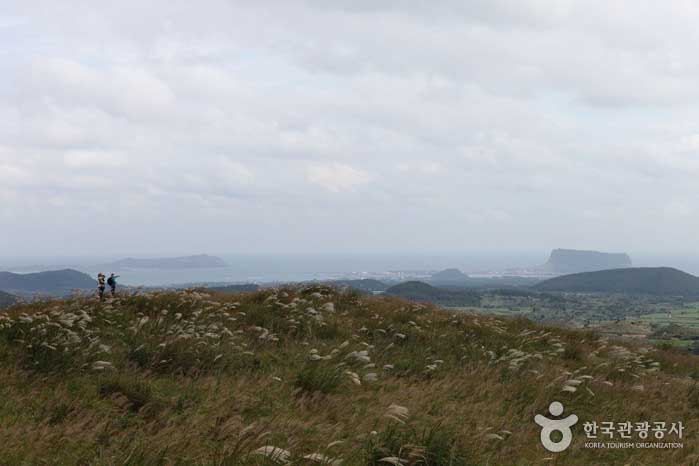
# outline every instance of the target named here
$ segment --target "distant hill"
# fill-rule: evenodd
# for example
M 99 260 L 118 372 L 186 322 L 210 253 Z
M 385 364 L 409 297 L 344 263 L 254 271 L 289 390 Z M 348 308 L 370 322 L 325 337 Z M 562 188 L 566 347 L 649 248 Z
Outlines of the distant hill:
M 0 272 L 0 289 L 12 294 L 21 295 L 30 295 L 39 294 L 56 295 L 61 296 L 70 294 L 72 290 L 76 289 L 85 290 L 93 290 L 96 286 L 96 279 L 88 275 L 78 271 L 70 269 L 59 270 L 34 273 L 22 274 L 7 272 Z
M 226 267 L 228 264 L 222 259 L 214 256 L 204 255 L 199 255 L 169 258 L 157 258 L 147 259 L 127 258 L 115 262 L 99 265 L 104 268 L 112 270 L 129 269 L 179 269 L 202 268 L 209 268 Z
M 386 295 L 401 297 L 413 301 L 424 302 L 428 302 L 444 306 L 460 307 L 463 306 L 475 306 L 480 304 L 480 298 L 478 293 L 472 291 L 462 290 L 453 290 L 434 287 L 426 283 L 418 281 L 409 281 L 388 288 L 385 292 Z
M 632 263 L 630 257 L 624 253 L 607 253 L 595 251 L 564 249 L 553 249 L 547 262 L 539 268 L 541 271 L 550 273 L 565 274 L 632 267 Z
M 0 291 L 0 309 L 2 309 L 8 307 L 12 305 L 17 301 L 17 297 L 8 293 L 7 293 Z
M 429 282 L 440 283 L 461 283 L 466 281 L 469 277 L 460 270 L 455 268 L 449 268 L 433 274 L 430 278 Z
M 596 271 L 560 276 L 537 284 L 533 288 L 540 291 L 598 292 L 680 296 L 699 296 L 699 278 L 674 268 L 660 267 L 658 268 L 631 268 Z
M 231 285 L 211 287 L 207 288 L 208 290 L 218 292 L 228 293 L 251 292 L 258 291 L 260 288 L 260 286 L 256 284 L 234 284 L 236 285 Z
M 357 290 L 367 292 L 382 292 L 389 288 L 389 285 L 376 279 L 349 279 L 345 280 L 334 280 L 326 283 L 330 285 L 340 287 L 348 287 Z

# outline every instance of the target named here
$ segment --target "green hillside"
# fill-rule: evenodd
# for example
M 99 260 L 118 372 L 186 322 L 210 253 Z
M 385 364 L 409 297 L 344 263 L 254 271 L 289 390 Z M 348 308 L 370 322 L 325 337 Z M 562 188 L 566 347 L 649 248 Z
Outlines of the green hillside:
M 17 298 L 11 294 L 0 291 L 0 309 L 5 308 L 10 306 L 16 302 Z
M 435 287 L 423 282 L 417 281 L 409 281 L 390 287 L 384 293 L 390 296 L 401 297 L 412 301 L 421 302 L 426 302 L 450 307 L 477 306 L 480 302 L 480 297 L 477 292 L 466 290 L 457 290 Z
M 19 305 L 0 317 L 0 372 L 2 379 L 0 410 L 0 465 L 40 464 L 65 465 L 384 465 L 673 464 L 695 464 L 699 455 L 699 391 L 691 377 L 697 375 L 695 357 L 643 346 L 621 344 L 594 334 L 539 326 L 525 320 L 451 312 L 394 298 L 375 298 L 318 286 L 299 289 L 271 289 L 237 295 L 187 291 L 124 296 L 101 303 L 89 298 Z M 684 449 L 586 449 L 582 424 L 588 420 L 685 422 Z M 571 447 L 563 453 L 548 453 L 541 445 L 534 414 L 544 414 L 554 399 L 580 418 Z
M 641 294 L 671 296 L 699 296 L 699 278 L 673 268 L 661 267 L 657 268 L 629 268 L 580 273 L 561 276 L 544 281 L 532 287 L 540 291 L 595 292 Z
M 70 294 L 74 289 L 85 290 L 92 290 L 97 287 L 95 279 L 84 273 L 70 269 L 50 271 L 22 274 L 7 272 L 0 272 L 0 289 L 18 295 L 26 295 L 43 294 L 57 296 L 64 296 Z

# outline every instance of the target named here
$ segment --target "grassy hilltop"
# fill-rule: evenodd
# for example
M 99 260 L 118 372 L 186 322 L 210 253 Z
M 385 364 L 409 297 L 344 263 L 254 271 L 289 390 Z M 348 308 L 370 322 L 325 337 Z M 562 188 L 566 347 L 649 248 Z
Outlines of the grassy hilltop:
M 448 312 L 394 298 L 371 298 L 318 286 L 272 290 L 235 295 L 188 291 L 116 298 L 102 304 L 89 298 L 14 306 L 0 320 L 0 464 L 259 465 L 352 465 L 699 464 L 697 437 L 699 405 L 697 358 L 676 352 L 621 344 L 590 333 L 542 327 L 527 320 Z M 557 399 L 580 418 L 617 421 L 684 421 L 683 450 L 586 450 L 581 425 L 574 426 L 574 444 L 563 453 L 548 453 L 539 442 L 540 428 L 532 421 Z

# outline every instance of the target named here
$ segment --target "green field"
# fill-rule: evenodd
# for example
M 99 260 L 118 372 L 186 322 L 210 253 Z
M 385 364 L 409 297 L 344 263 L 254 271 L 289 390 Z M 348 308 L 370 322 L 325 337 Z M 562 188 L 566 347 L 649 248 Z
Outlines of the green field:
M 674 309 L 668 312 L 649 314 L 641 316 L 635 319 L 657 325 L 666 325 L 673 324 L 685 327 L 699 329 L 699 308 L 695 307 L 690 308 Z
M 531 306 L 523 304 L 517 300 L 514 300 L 499 296 L 483 296 L 481 299 L 481 305 L 477 307 L 458 308 L 461 310 L 499 316 L 517 316 L 530 314 L 532 311 Z
M 445 307 L 445 309 L 455 311 L 460 311 L 497 316 L 514 316 L 527 315 L 532 311 L 529 309 L 516 309 L 489 307 Z
M 651 344 L 655 346 L 665 344 L 670 344 L 672 347 L 688 349 L 694 341 L 690 340 L 686 340 L 674 338 L 672 339 L 647 339 L 646 341 Z

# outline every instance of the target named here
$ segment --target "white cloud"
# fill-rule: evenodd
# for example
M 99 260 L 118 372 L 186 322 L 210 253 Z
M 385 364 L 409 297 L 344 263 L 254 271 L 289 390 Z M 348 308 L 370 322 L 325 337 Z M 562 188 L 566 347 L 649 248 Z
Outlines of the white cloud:
M 104 151 L 78 150 L 72 150 L 67 152 L 63 155 L 63 159 L 66 166 L 74 168 L 114 168 L 119 166 L 122 164 L 121 159 L 118 155 Z
M 25 170 L 21 167 L 17 165 L 8 163 L 3 163 L 0 157 L 0 180 L 4 186 L 8 186 L 21 181 L 26 180 L 30 178 L 30 173 Z
M 372 176 L 365 171 L 357 169 L 347 165 L 338 163 L 324 165 L 312 165 L 307 168 L 307 178 L 310 182 L 314 183 L 334 192 L 338 192 L 350 190 L 360 185 L 368 183 L 372 180 Z
M 224 158 L 218 164 L 217 175 L 223 182 L 248 184 L 254 181 L 255 177 L 253 173 L 246 166 L 239 162 L 229 160 Z
M 695 153 L 699 153 L 699 133 L 688 135 L 681 138 L 680 145 L 680 149 L 684 149 Z
M 419 160 L 415 161 L 398 163 L 397 168 L 399 171 L 417 173 L 419 174 L 432 175 L 438 174 L 444 170 L 444 168 L 439 162 L 426 160 Z
M 695 215 L 695 209 L 685 201 L 679 200 L 674 200 L 665 205 L 665 211 L 666 215 L 672 218 L 679 218 L 679 219 L 691 217 Z

